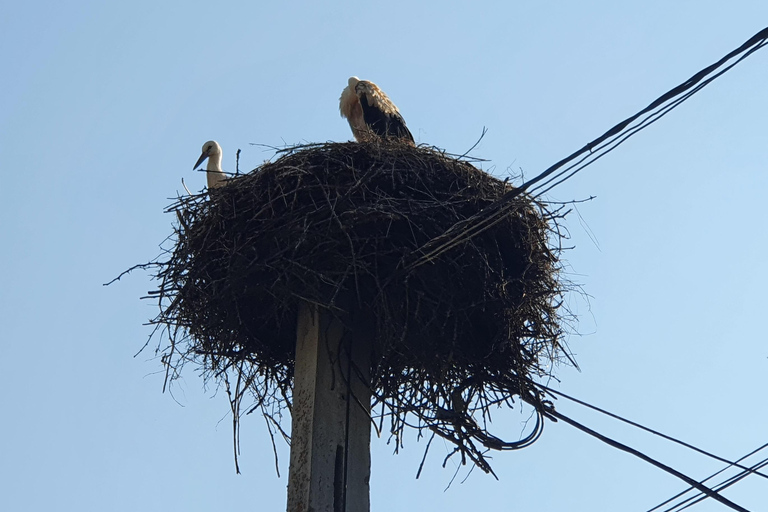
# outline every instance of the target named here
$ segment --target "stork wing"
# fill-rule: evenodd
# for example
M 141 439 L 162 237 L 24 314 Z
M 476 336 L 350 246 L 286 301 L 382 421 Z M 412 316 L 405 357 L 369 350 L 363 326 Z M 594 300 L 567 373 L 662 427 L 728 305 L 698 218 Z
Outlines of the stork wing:
M 382 109 L 377 98 L 370 98 L 367 94 L 363 93 L 360 98 L 360 103 L 362 107 L 364 120 L 366 124 L 373 133 L 381 137 L 393 137 L 405 139 L 413 143 L 414 139 L 403 118 L 390 102 L 391 107 L 387 104 L 386 110 Z

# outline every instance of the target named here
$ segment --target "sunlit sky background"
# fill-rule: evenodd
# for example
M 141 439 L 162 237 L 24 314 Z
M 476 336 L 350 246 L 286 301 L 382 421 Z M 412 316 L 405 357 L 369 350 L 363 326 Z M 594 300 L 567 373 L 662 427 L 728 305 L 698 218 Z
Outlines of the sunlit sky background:
M 228 400 L 189 370 L 170 393 L 162 394 L 163 368 L 150 347 L 134 358 L 146 340 L 156 308 L 139 297 L 155 286 L 142 271 L 106 288 L 101 285 L 123 270 L 157 255 L 174 219 L 162 211 L 185 182 L 200 191 L 206 177 L 191 170 L 203 142 L 214 137 L 224 148 L 224 169 L 234 170 L 236 149 L 242 149 L 241 169 L 253 169 L 272 154 L 258 146 L 349 140 L 352 133 L 338 113 L 338 97 L 350 74 L 375 81 L 396 101 L 417 141 L 463 154 L 487 127 L 488 133 L 472 154 L 490 160 L 482 167 L 498 176 L 538 173 L 734 48 L 768 24 L 768 1 L 405 2 L 4 2 L 0 109 L 0 244 L 0 411 L 0 509 L 11 511 L 285 510 L 288 450 L 281 445 L 279 478 L 262 418 L 253 415 L 243 419 L 241 475 L 234 474 Z M 733 460 L 768 442 L 768 348 L 765 331 L 768 163 L 768 50 L 761 50 L 644 132 L 549 194 L 548 199 L 562 201 L 597 196 L 567 219 L 573 249 L 566 253 L 568 274 L 590 297 L 569 296 L 570 307 L 580 315 L 579 333 L 567 339 L 582 369 L 559 368 L 560 390 Z M 448 491 L 456 462 L 440 466 L 450 447 L 434 442 L 421 479 L 414 479 L 425 444 L 411 437 L 399 456 L 384 439 L 373 439 L 372 510 L 645 511 L 686 488 L 679 480 L 562 424 L 548 424 L 540 441 L 526 450 L 494 454 L 495 478 L 464 468 Z M 556 405 L 565 413 L 698 479 L 723 465 L 562 401 Z M 723 494 L 751 511 L 768 510 L 768 481 L 753 476 Z M 515 412 L 498 415 L 494 431 L 517 437 L 527 417 Z M 726 507 L 708 500 L 691 510 L 720 511 Z

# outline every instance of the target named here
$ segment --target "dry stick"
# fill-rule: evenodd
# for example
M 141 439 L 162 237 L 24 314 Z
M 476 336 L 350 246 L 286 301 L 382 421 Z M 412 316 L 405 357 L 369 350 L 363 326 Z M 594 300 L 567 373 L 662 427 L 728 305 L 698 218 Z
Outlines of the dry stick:
M 144 270 L 154 267 L 162 267 L 164 263 L 154 261 L 149 263 L 139 264 L 135 265 L 126 270 L 122 272 L 116 277 L 109 281 L 110 282 L 103 283 L 103 286 L 108 286 L 115 282 L 120 281 L 122 277 L 129 274 L 135 270 L 139 269 Z
M 270 433 L 271 442 L 273 450 L 273 454 L 275 463 L 275 467 L 278 478 L 280 478 L 279 463 L 278 454 L 273 433 L 272 431 L 272 427 L 269 422 L 271 418 L 268 418 L 268 415 L 265 411 L 262 416 L 268 429 L 269 435 Z
M 734 510 L 742 512 L 750 512 L 750 511 L 729 500 L 721 495 L 717 492 L 680 472 L 628 446 L 607 437 L 573 420 L 553 409 L 547 409 L 546 413 L 553 416 L 598 439 L 612 447 L 629 453 L 671 474 L 684 481 L 701 492 Z
M 416 479 L 419 479 L 429 450 L 431 444 L 434 439 L 436 434 L 432 431 L 432 435 L 427 443 L 423 456 L 416 475 Z
M 233 449 L 236 474 L 241 474 L 238 461 L 239 455 L 239 403 L 243 396 L 239 392 L 240 385 L 242 376 L 241 372 L 237 372 L 237 383 L 235 387 L 234 399 L 232 394 L 229 381 L 226 374 L 224 374 L 225 389 L 229 399 L 232 416 L 233 440 Z
M 498 200 L 476 214 L 455 224 L 444 233 L 432 239 L 413 253 L 421 255 L 412 262 L 403 262 L 403 271 L 408 272 L 430 261 L 446 251 L 479 234 L 499 222 L 514 207 L 512 200 L 523 193 L 533 185 L 550 176 L 563 166 L 585 154 L 591 154 L 595 148 L 608 139 L 619 135 L 634 121 L 695 87 L 695 90 L 679 99 L 674 106 L 678 105 L 702 88 L 695 86 L 713 72 L 737 55 L 744 53 L 743 58 L 765 45 L 768 38 L 768 27 L 756 34 L 739 47 L 715 63 L 700 71 L 687 80 L 658 98 L 641 111 L 619 123 L 599 137 L 572 154 L 556 163 L 519 187 L 506 193 Z M 625 139 L 639 131 L 635 130 L 626 135 Z M 708 84 L 710 80 L 701 85 Z

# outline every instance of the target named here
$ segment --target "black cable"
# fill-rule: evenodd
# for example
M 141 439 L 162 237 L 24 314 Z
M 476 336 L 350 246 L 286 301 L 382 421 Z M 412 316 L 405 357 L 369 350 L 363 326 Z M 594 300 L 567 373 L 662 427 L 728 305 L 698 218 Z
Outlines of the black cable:
M 581 424 L 557 411 L 553 408 L 546 409 L 546 414 L 561 420 L 613 447 L 631 454 L 647 462 L 684 481 L 701 492 L 734 510 L 741 512 L 749 512 L 748 510 L 735 503 L 721 495 L 716 491 L 700 483 L 675 469 L 660 462 L 641 452 L 601 434 Z
M 547 177 L 564 165 L 585 153 L 593 153 L 595 148 L 606 140 L 623 132 L 631 123 L 692 88 L 710 74 L 738 55 L 744 53 L 740 58 L 720 72 L 706 80 L 699 86 L 674 103 L 673 109 L 713 80 L 718 77 L 755 51 L 768 44 L 768 26 L 756 34 L 739 47 L 728 54 L 715 63 L 703 69 L 681 84 L 662 95 L 642 110 L 614 126 L 602 135 L 571 155 L 558 162 L 528 182 L 524 187 L 528 187 Z
M 768 44 L 768 41 L 764 41 L 740 56 L 737 60 L 704 81 L 681 97 L 664 106 L 658 111 L 650 114 L 637 125 L 631 128 L 626 127 L 626 131 L 617 134 L 609 141 L 594 149 L 581 160 L 558 172 L 549 179 L 536 187 L 530 189 L 531 193 L 538 190 L 534 195 L 538 196 L 547 192 L 557 185 L 570 178 L 581 170 L 612 151 L 633 135 L 662 118 L 668 113 L 711 82 L 729 70 L 757 50 Z M 557 182 L 548 186 L 553 181 L 575 167 L 593 155 L 597 155 L 593 159 L 582 165 Z M 610 148 L 598 154 L 605 147 Z
M 657 431 L 650 428 L 588 403 L 571 396 L 538 383 L 532 383 L 541 388 L 554 395 L 560 396 L 566 399 L 586 407 L 625 423 L 675 443 L 717 460 L 739 468 L 745 471 L 753 473 L 764 478 L 768 479 L 768 475 L 757 471 L 753 471 L 745 466 L 738 464 L 738 461 L 734 462 L 699 448 L 695 446 Z
M 665 510 L 664 512 L 671 512 L 675 510 L 682 510 L 680 507 L 686 508 L 702 500 L 696 498 L 702 496 L 700 492 Z M 747 471 L 743 471 L 712 488 L 719 491 L 732 485 L 749 474 Z M 649 510 L 646 512 L 652 512 L 693 490 L 693 486 L 688 488 Z M 759 462 L 749 467 L 753 470 L 759 469 L 768 465 L 768 457 Z M 768 447 L 768 442 L 738 460 L 740 462 L 767 447 Z M 733 466 L 726 466 L 726 467 L 714 473 L 700 482 L 702 483 L 713 478 Z
M 722 489 L 724 489 L 736 483 L 747 476 L 743 471 L 742 473 L 730 479 L 720 486 L 717 487 L 718 492 Z M 682 510 L 686 509 L 706 499 L 708 496 L 701 496 L 697 499 L 696 499 L 690 503 L 680 508 L 678 508 L 678 512 Z M 764 459 L 761 463 L 759 463 L 758 467 L 763 467 L 768 465 L 768 459 Z
M 708 497 L 697 493 L 697 495 L 668 510 L 673 511 L 676 507 L 678 511 L 686 509 L 702 501 Z M 748 476 L 748 472 L 741 472 L 723 483 L 714 487 L 718 492 L 723 489 L 727 488 Z M 765 459 L 753 467 L 760 468 L 768 465 L 768 459 Z M 690 503 L 685 504 L 686 501 L 690 501 Z
M 768 447 L 768 443 L 765 444 L 734 462 L 728 460 L 682 441 L 622 417 L 618 415 L 541 384 L 533 382 L 531 383 L 551 394 L 556 395 L 596 411 L 623 422 L 698 452 L 722 462 L 728 463 L 726 467 L 700 481 L 701 484 L 732 467 L 739 467 L 742 471 L 723 483 L 713 486 L 714 490 L 719 491 L 735 483 L 749 475 L 754 474 L 768 479 L 768 475 L 757 470 L 768 465 L 768 458 L 749 467 L 740 464 L 741 461 Z M 701 492 L 663 512 L 672 512 L 676 510 L 682 510 L 708 497 L 705 493 Z M 646 512 L 652 512 L 656 510 L 696 488 L 692 486 Z M 681 509 L 676 509 L 690 501 L 693 501 Z
M 768 44 L 768 27 L 753 36 L 739 47 L 661 96 L 637 113 L 614 126 L 602 135 L 575 152 L 557 162 L 519 187 L 506 193 L 498 200 L 471 217 L 455 224 L 445 232 L 432 239 L 413 252 L 411 261 L 403 260 L 402 268 L 407 272 L 439 256 L 446 251 L 478 235 L 501 221 L 515 204 L 511 201 L 530 189 L 539 190 L 536 195 L 540 195 L 566 180 L 584 168 L 611 151 L 627 139 L 661 118 L 697 92 L 757 50 Z M 737 56 L 737 60 L 712 76 L 711 74 Z M 629 127 L 633 122 L 647 115 L 637 126 Z M 578 162 L 563 170 L 559 169 L 578 159 Z M 532 187 L 540 182 L 544 182 L 536 187 Z M 556 179 L 565 175 L 562 179 Z

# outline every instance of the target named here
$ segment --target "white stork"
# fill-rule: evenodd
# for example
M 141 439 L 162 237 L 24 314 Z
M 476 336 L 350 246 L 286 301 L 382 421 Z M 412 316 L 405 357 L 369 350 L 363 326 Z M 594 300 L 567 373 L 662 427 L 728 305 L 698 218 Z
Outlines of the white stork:
M 220 145 L 215 141 L 207 141 L 202 148 L 202 153 L 192 169 L 196 169 L 207 157 L 208 161 L 206 169 L 207 181 L 208 189 L 212 189 L 225 184 L 227 178 L 223 171 L 221 166 L 222 158 L 222 151 Z
M 414 140 L 403 118 L 395 105 L 379 87 L 372 82 L 359 79 L 353 76 L 349 78 L 348 85 L 342 92 L 340 99 L 340 115 L 348 120 L 354 136 L 358 142 L 369 140 L 373 137 L 392 138 L 397 138 L 413 144 Z

